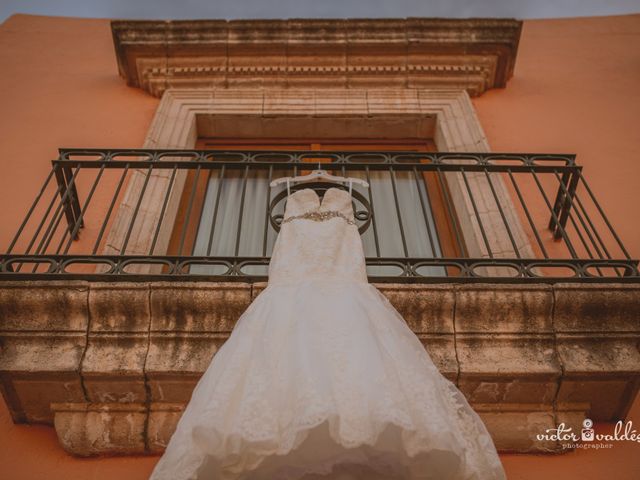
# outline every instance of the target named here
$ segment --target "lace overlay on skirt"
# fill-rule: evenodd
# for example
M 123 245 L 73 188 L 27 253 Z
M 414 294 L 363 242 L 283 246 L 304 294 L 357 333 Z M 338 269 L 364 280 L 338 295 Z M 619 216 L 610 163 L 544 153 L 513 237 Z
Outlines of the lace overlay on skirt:
M 197 385 L 167 449 L 152 474 L 153 479 L 287 480 L 308 479 L 361 479 L 502 480 L 506 478 L 494 445 L 482 421 L 453 383 L 442 376 L 421 343 L 388 299 L 367 281 L 362 244 L 356 226 L 334 216 L 321 222 L 303 218 L 283 224 L 273 251 L 268 284 L 241 316 L 228 340 L 217 353 Z M 334 188 L 327 190 L 321 205 L 316 193 L 306 188 L 289 195 L 284 217 L 315 209 L 333 209 L 353 219 L 351 198 L 347 191 Z

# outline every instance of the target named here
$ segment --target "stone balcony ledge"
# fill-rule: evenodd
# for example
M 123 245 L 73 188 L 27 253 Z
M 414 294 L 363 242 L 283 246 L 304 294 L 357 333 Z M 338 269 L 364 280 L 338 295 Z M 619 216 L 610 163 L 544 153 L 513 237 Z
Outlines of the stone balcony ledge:
M 53 424 L 64 449 L 75 455 L 159 453 L 163 450 L 197 381 L 252 300 L 266 287 L 266 283 L 149 282 L 144 283 L 64 281 L 20 282 L 0 283 L 0 366 L 2 393 L 15 422 Z M 484 420 L 501 452 L 560 452 L 559 443 L 537 441 L 535 435 L 564 422 L 577 429 L 585 416 L 602 423 L 624 420 L 640 385 L 640 284 L 375 284 L 401 314 L 424 345 L 443 375 L 455 383 Z

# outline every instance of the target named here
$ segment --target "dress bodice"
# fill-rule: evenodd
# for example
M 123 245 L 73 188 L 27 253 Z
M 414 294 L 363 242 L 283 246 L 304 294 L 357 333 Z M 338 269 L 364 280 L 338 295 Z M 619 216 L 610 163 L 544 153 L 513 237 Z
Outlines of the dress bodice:
M 326 191 L 321 203 L 315 191 L 308 187 L 294 192 L 287 197 L 283 222 L 276 240 L 269 267 L 269 284 L 294 284 L 309 280 L 322 280 L 356 282 L 367 282 L 367 278 L 363 245 L 354 217 L 352 198 L 349 192 L 333 186 Z

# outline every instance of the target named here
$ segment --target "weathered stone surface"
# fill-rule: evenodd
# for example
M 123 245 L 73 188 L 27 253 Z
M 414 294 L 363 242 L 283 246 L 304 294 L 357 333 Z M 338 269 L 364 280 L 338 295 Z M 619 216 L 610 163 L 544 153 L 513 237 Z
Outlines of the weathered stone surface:
M 131 85 L 142 88 L 157 97 L 170 87 L 211 88 L 216 86 L 233 87 L 378 87 L 416 87 L 466 89 L 470 95 L 478 95 L 491 88 L 504 87 L 513 72 L 522 22 L 511 19 L 458 19 L 413 18 L 409 19 L 347 19 L 236 20 L 227 22 L 217 20 L 179 21 L 112 21 L 112 28 L 120 75 Z
M 87 325 L 87 303 L 88 283 L 83 281 L 16 281 L 12 282 L 2 282 L 0 290 L 0 328 L 4 331 L 86 331 Z
M 86 353 L 82 363 L 82 375 L 88 400 L 94 402 L 140 402 L 145 401 L 146 394 L 145 390 L 144 367 L 149 342 L 147 333 L 133 334 L 122 333 L 110 334 L 90 335 Z
M 162 453 L 166 447 L 171 437 L 184 410 L 185 404 L 181 403 L 152 403 L 150 411 L 147 432 L 147 439 L 148 449 L 150 453 Z
M 456 356 L 455 339 L 453 335 L 443 335 L 415 333 L 424 346 L 431 359 L 442 375 L 443 375 L 457 385 L 459 372 L 458 363 Z
M 82 362 L 82 375 L 88 401 L 101 403 L 118 402 L 144 402 L 146 398 L 144 367 L 149 341 L 148 331 L 150 326 L 149 285 L 144 283 L 92 283 L 89 292 L 89 311 L 91 318 L 87 349 Z
M 552 332 L 553 291 L 549 285 L 483 284 L 460 285 L 456 292 L 455 332 L 460 333 L 534 333 L 539 334 Z
M 591 419 L 614 422 L 625 417 L 640 387 L 640 286 L 623 284 L 578 285 L 567 283 L 554 286 L 555 305 L 554 314 L 554 323 L 557 334 L 557 347 L 564 374 L 560 385 L 558 402 L 587 402 L 591 405 L 588 414 Z
M 499 335 L 495 334 L 478 335 L 468 334 L 458 334 L 456 338 L 456 347 L 462 373 L 473 375 L 481 375 L 488 372 L 501 376 L 511 376 L 515 374 L 555 376 L 561 373 L 560 367 L 552 339 L 545 336 L 508 334 Z
M 557 401 L 556 406 L 556 426 L 563 424 L 566 428 L 570 428 L 572 433 L 576 433 L 579 437 L 583 425 L 583 421 L 587 418 L 586 411 L 587 413 L 592 406 L 588 403 L 570 403 Z
M 152 401 L 156 402 L 186 402 L 190 397 L 194 386 L 209 364 L 213 356 L 228 337 L 236 322 L 251 302 L 251 285 L 237 282 L 219 283 L 160 283 L 152 284 L 150 297 L 151 313 L 150 344 L 145 366 L 145 370 Z
M 499 410 L 493 410 L 486 409 L 479 405 L 473 405 L 482 419 L 491 435 L 497 450 L 501 452 L 515 452 L 524 453 L 529 452 L 548 453 L 562 451 L 559 442 L 551 440 L 537 440 L 536 435 L 544 433 L 548 429 L 556 429 L 554 414 L 551 410 L 536 410 L 534 405 L 531 410 L 527 410 L 517 405 L 515 409 L 503 404 Z
M 145 333 L 149 331 L 150 313 L 149 301 L 150 289 L 149 283 L 131 282 L 91 282 L 89 296 L 89 309 L 91 317 L 91 323 L 90 334 L 101 332 L 109 333 L 128 332 L 134 332 Z
M 508 334 L 498 335 L 458 334 L 456 338 L 456 349 L 460 370 L 458 386 L 471 401 L 485 403 L 498 402 L 537 402 L 550 404 L 554 397 L 557 389 L 557 380 L 561 374 L 561 370 L 552 339 L 537 336 Z
M 230 332 L 238 319 L 250 303 L 251 284 L 236 282 L 186 282 L 182 283 L 172 282 L 158 282 L 151 285 L 151 295 L 150 299 L 152 320 L 151 327 L 152 332 L 164 331 L 201 332 L 217 333 Z
M 38 423 L 53 424 L 53 414 L 50 408 L 51 401 L 62 401 L 77 402 L 86 400 L 84 394 L 78 373 L 74 372 L 56 371 L 53 363 L 54 370 L 27 373 L 15 372 L 2 372 L 2 394 L 12 416 L 13 421 L 17 423 Z M 33 355 L 34 351 L 28 354 Z
M 415 333 L 428 333 L 453 334 L 454 330 L 453 319 L 453 314 L 455 295 L 451 287 L 439 285 L 391 284 L 375 284 L 376 288 L 385 295 Z
M 228 333 L 215 334 L 201 333 L 181 333 L 173 334 L 152 332 L 146 367 L 146 372 L 151 399 L 160 402 L 187 402 L 191 396 L 192 390 L 210 363 L 215 354 L 228 338 Z
M 252 284 L 251 285 L 251 301 L 252 301 L 267 287 L 268 283 L 269 282 L 256 282 Z
M 637 347 L 640 339 L 637 335 L 609 336 L 591 334 L 583 335 L 566 335 L 558 334 L 557 339 L 557 347 L 562 363 L 565 375 L 606 374 L 635 376 L 640 375 L 640 352 Z
M 562 373 L 555 346 L 552 321 L 553 298 L 551 287 L 544 285 L 523 285 L 474 284 L 458 286 L 456 290 L 455 318 L 456 350 L 460 370 L 458 386 L 470 401 L 485 404 L 523 404 L 535 402 L 550 409 L 557 390 L 557 382 Z
M 0 285 L 1 386 L 15 421 L 52 422 L 54 404 L 55 424 L 65 448 L 76 454 L 161 452 L 167 442 L 196 383 L 219 348 L 223 345 L 238 319 L 268 284 L 218 283 L 192 283 L 112 284 L 96 283 L 17 282 Z M 535 435 L 562 422 L 577 429 L 585 416 L 595 421 L 614 421 L 624 418 L 640 386 L 639 330 L 636 308 L 638 289 L 624 285 L 617 294 L 612 284 L 601 291 L 591 286 L 544 286 L 414 285 L 376 284 L 412 328 L 443 375 L 454 381 L 482 416 L 501 451 L 561 451 L 559 444 L 535 441 Z M 599 322 L 597 312 L 611 311 L 606 330 Z
M 627 418 L 630 407 L 640 388 L 640 383 L 636 377 L 607 375 L 590 374 L 592 375 L 564 377 L 561 382 L 557 398 L 559 402 L 584 402 L 590 405 L 586 413 L 589 418 L 599 421 L 614 422 Z
M 55 413 L 54 423 L 59 441 L 66 451 L 76 456 L 88 456 L 104 454 L 140 454 L 145 452 L 145 438 L 144 433 L 147 414 L 144 405 L 132 403 L 124 404 L 108 404 L 66 403 L 64 404 L 52 404 L 52 409 Z
M 85 401 L 79 372 L 81 359 L 85 349 L 88 324 L 87 297 L 88 287 L 86 282 L 26 282 L 3 282 L 0 289 L 0 376 L 2 384 L 2 393 L 15 422 L 39 422 L 50 423 L 54 419 L 48 405 L 53 402 Z
M 640 285 L 634 284 L 585 284 L 566 283 L 555 285 L 553 290 L 555 299 L 554 318 L 554 324 L 557 332 L 631 332 L 637 334 L 640 330 Z

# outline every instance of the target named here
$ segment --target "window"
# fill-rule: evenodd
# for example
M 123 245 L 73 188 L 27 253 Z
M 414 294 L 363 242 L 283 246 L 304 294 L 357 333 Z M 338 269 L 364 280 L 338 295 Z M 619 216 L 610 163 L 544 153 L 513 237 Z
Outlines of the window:
M 267 218 L 268 206 L 277 194 L 286 189 L 285 185 L 269 188 L 269 168 L 257 168 L 249 170 L 238 169 L 191 171 L 187 179 L 169 250 L 171 254 L 222 257 L 232 256 L 249 257 L 269 257 L 278 233 Z M 443 256 L 443 242 L 452 247 L 447 234 L 446 216 L 441 208 L 436 207 L 440 193 L 433 172 L 417 173 L 412 171 L 368 170 L 350 170 L 344 172 L 336 168 L 335 174 L 369 179 L 370 189 L 354 184 L 353 191 L 361 193 L 374 214 L 370 225 L 362 233 L 365 255 L 369 258 L 437 258 Z M 196 149 L 235 151 L 265 151 L 265 160 L 268 152 L 280 151 L 359 152 L 372 152 L 435 151 L 434 143 L 428 140 L 384 141 L 366 139 L 314 140 L 287 139 L 249 140 L 200 138 Z M 377 265 L 373 262 L 367 268 L 371 276 L 398 275 L 398 268 L 387 265 Z M 216 274 L 222 266 L 191 266 L 191 273 Z M 326 164 L 331 158 L 306 158 L 311 164 L 309 170 L 298 169 L 297 174 L 307 173 L 320 162 Z M 295 174 L 293 169 L 271 170 L 272 179 Z M 278 202 L 271 215 L 277 217 L 283 214 L 284 202 Z M 266 274 L 265 266 L 256 266 L 251 274 Z M 356 199 L 354 203 L 357 212 L 367 207 Z M 439 275 L 443 274 L 440 267 L 430 267 Z

